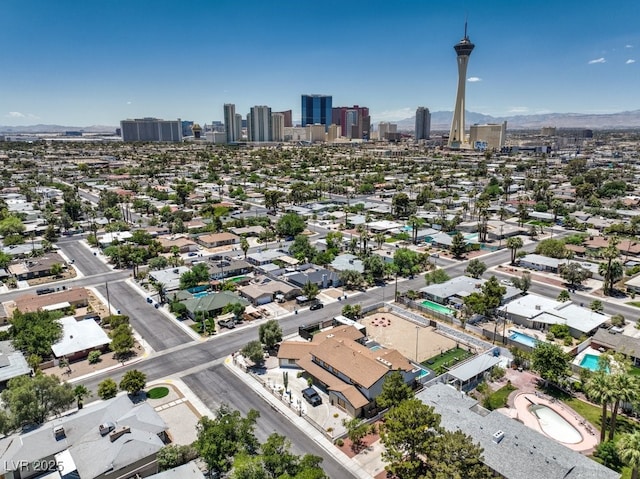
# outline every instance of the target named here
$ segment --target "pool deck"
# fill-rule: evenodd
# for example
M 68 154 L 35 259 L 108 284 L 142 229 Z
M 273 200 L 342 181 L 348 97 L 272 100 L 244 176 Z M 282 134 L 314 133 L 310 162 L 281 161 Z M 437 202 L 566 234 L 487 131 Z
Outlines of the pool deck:
M 547 435 L 541 428 L 537 418 L 534 414 L 529 411 L 529 407 L 532 403 L 546 406 L 552 409 L 561 416 L 579 432 L 584 440 L 575 444 L 560 443 L 566 447 L 584 454 L 589 454 L 594 451 L 599 441 L 598 430 L 566 405 L 536 391 L 537 392 L 516 392 L 513 398 L 513 409 L 502 409 L 501 412 L 514 419 L 519 420 L 528 427 L 537 431 L 557 441 L 557 439 Z

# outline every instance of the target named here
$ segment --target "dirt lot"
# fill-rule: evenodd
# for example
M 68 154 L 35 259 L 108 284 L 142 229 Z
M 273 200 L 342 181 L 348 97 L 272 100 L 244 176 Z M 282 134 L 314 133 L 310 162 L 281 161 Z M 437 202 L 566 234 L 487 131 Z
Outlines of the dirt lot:
M 416 360 L 416 348 L 418 352 L 417 361 L 421 362 L 456 346 L 455 341 L 437 333 L 433 327 L 423 327 L 415 324 L 391 313 L 378 313 L 365 317 L 361 322 L 366 325 L 368 337 L 387 348 L 396 349 L 408 359 Z

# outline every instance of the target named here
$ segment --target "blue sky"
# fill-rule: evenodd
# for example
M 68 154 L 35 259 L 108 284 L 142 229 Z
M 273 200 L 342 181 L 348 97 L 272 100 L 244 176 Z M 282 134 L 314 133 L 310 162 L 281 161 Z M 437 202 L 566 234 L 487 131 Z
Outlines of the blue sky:
M 374 121 L 397 120 L 412 116 L 417 106 L 426 106 L 433 111 L 453 109 L 457 77 L 454 45 L 462 38 L 465 18 L 469 21 L 469 37 L 476 46 L 468 63 L 467 110 L 498 116 L 555 112 L 603 113 L 640 109 L 640 50 L 640 1 L 564 0 L 460 0 L 353 0 L 310 2 L 283 0 L 171 0 L 2 0 L 0 16 L 0 125 L 61 124 L 72 126 L 117 125 L 121 119 L 148 116 L 189 119 L 203 124 L 222 119 L 223 103 L 236 103 L 236 111 L 246 115 L 250 106 L 267 104 L 275 110 L 293 109 L 295 121 L 299 121 L 301 93 L 332 94 L 334 106 L 359 104 L 369 107 Z

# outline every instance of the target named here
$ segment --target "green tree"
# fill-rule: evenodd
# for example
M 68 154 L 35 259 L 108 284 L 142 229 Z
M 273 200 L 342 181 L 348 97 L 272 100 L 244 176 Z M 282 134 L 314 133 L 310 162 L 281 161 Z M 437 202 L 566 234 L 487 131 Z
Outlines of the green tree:
M 614 402 L 613 390 L 610 377 L 605 370 L 600 370 L 593 374 L 592 374 L 585 384 L 585 392 L 590 400 L 602 406 L 601 419 L 601 428 L 600 441 L 604 442 L 607 429 L 607 416 L 608 406 Z
M 261 324 L 259 328 L 259 341 L 264 344 L 267 350 L 273 350 L 276 344 L 282 341 L 282 330 L 277 320 L 270 320 L 265 323 Z
M 130 355 L 135 343 L 133 332 L 129 324 L 122 324 L 111 331 L 109 335 L 111 339 L 110 347 L 118 358 L 122 359 Z
M 244 256 L 245 261 L 246 260 L 248 251 L 249 249 L 249 244 L 248 240 L 244 237 L 242 237 L 240 241 L 240 247 L 243 252 Z
M 424 458 L 429 455 L 437 436 L 442 430 L 440 426 L 440 416 L 434 413 L 433 408 L 416 399 L 408 399 L 396 407 L 392 408 L 387 415 L 381 438 L 385 450 L 382 455 L 384 461 L 388 463 L 386 469 L 394 475 L 406 479 L 417 479 L 425 476 L 427 470 Z
M 528 271 L 524 271 L 520 277 L 515 277 L 511 279 L 513 286 L 519 289 L 525 294 L 531 286 L 531 275 Z
M 597 312 L 603 312 L 604 308 L 602 301 L 596 299 L 591 302 L 589 306 L 592 311 Z
M 300 261 L 307 262 L 311 260 L 317 253 L 317 251 L 311 244 L 308 237 L 304 235 L 297 235 L 294 240 L 289 249 L 289 253 L 293 256 Z
M 443 269 L 436 269 L 425 274 L 425 281 L 427 285 L 436 284 L 442 284 L 451 279 L 447 272 Z
M 314 283 L 307 281 L 304 285 L 302 289 L 302 294 L 308 298 L 310 300 L 314 300 L 318 294 L 319 290 L 318 286 Z
M 617 442 L 618 453 L 621 460 L 624 464 L 631 468 L 632 472 L 631 475 L 631 479 L 638 479 L 638 472 L 640 468 L 640 431 L 636 431 L 622 435 Z
M 107 400 L 112 398 L 116 396 L 118 391 L 118 386 L 116 382 L 111 378 L 107 378 L 98 384 L 97 395 L 103 400 Z
M 521 237 L 515 236 L 516 237 L 511 237 L 506 240 L 506 247 L 510 250 L 511 256 L 511 265 L 514 265 L 516 260 L 518 250 L 523 247 L 523 241 Z
M 119 385 L 119 390 L 125 391 L 134 396 L 141 392 L 146 386 L 146 374 L 138 370 L 133 369 L 125 373 Z
M 410 399 L 413 395 L 412 389 L 406 384 L 402 375 L 399 371 L 394 371 L 387 375 L 383 383 L 381 393 L 376 398 L 376 404 L 383 409 L 390 408 L 397 406 L 405 400 Z
M 494 477 L 493 473 L 483 464 L 483 450 L 479 444 L 474 444 L 472 438 L 461 431 L 444 431 L 440 436 L 427 457 L 427 462 L 431 473 L 425 477 L 437 479 L 441 478 L 470 479 L 490 479 Z
M 23 313 L 16 309 L 11 319 L 11 327 L 9 331 L 15 348 L 25 352 L 27 355 L 37 355 L 44 358 L 51 356 L 51 346 L 61 338 L 62 334 L 62 327 L 57 321 L 60 317 L 60 313 L 56 312 L 42 311 Z
M 192 445 L 183 445 L 169 444 L 160 449 L 157 454 L 158 468 L 163 471 L 175 468 L 185 464 L 197 458 L 198 457 L 198 453 Z
M 350 319 L 355 320 L 359 319 L 362 313 L 361 305 L 357 304 L 353 305 L 347 304 L 342 309 L 341 314 L 346 317 Z
M 383 278 L 385 274 L 385 264 L 384 260 L 378 254 L 374 254 L 366 257 L 363 261 L 363 266 L 366 274 L 375 280 L 378 280 Z
M 581 285 L 585 280 L 591 277 L 591 272 L 587 269 L 582 267 L 579 263 L 575 262 L 570 262 L 567 264 L 561 265 L 560 270 L 560 275 L 564 280 L 570 284 L 571 289 L 575 289 L 577 285 Z
M 82 409 L 83 408 L 83 404 L 84 398 L 90 395 L 90 392 L 87 387 L 81 384 L 80 384 L 76 386 L 75 386 L 73 390 L 73 393 L 76 399 L 77 403 L 77 407 L 78 409 Z
M 467 251 L 467 246 L 463 235 L 459 231 L 452 237 L 452 243 L 449 249 L 454 257 L 458 259 L 463 257 L 463 256 Z
M 392 201 L 392 213 L 395 217 L 402 218 L 406 218 L 410 216 L 415 213 L 416 209 L 416 204 L 410 200 L 406 193 L 398 193 L 393 196 Z
M 358 271 L 352 270 L 344 270 L 340 272 L 339 277 L 341 282 L 347 289 L 352 290 L 360 287 L 365 283 L 364 278 L 362 274 Z
M 563 259 L 569 257 L 571 253 L 567 249 L 563 240 L 559 239 L 554 239 L 551 238 L 540 241 L 536 246 L 535 253 L 545 256 L 558 259 Z
M 306 226 L 304 219 L 295 213 L 288 213 L 280 218 L 276 225 L 276 230 L 280 237 L 294 237 L 299 234 L 303 232 Z
M 53 263 L 50 268 L 50 272 L 54 277 L 59 278 L 62 274 L 63 270 L 63 266 L 59 263 Z
M 2 402 L 7 410 L 12 424 L 16 427 L 21 427 L 29 425 L 39 425 L 47 421 L 50 416 L 59 414 L 68 409 L 74 403 L 74 394 L 71 386 L 66 382 L 61 383 L 59 378 L 38 372 L 34 377 L 20 376 L 9 380 L 7 387 L 1 394 Z
M 474 257 L 468 264 L 466 270 L 465 268 L 465 273 L 476 279 L 480 278 L 487 268 L 486 264 L 478 259 Z
M 256 340 L 250 342 L 246 345 L 245 345 L 241 351 L 242 355 L 252 361 L 256 366 L 262 365 L 264 361 L 264 353 L 261 341 Z
M 619 372 L 611 376 L 612 380 L 611 382 L 613 390 L 612 393 L 614 400 L 609 430 L 609 442 L 614 440 L 616 429 L 616 423 L 620 405 L 623 404 L 635 404 L 640 396 L 640 389 L 637 378 L 625 372 Z
M 399 273 L 404 276 L 410 276 L 416 274 L 420 271 L 420 255 L 414 251 L 406 248 L 398 248 L 394 254 L 394 263 Z
M 264 192 L 265 200 L 265 207 L 274 211 L 276 211 L 280 202 L 284 196 L 284 193 L 276 190 L 268 190 Z
M 569 292 L 567 290 L 563 290 L 558 294 L 557 299 L 558 301 L 563 302 L 569 301 L 571 299 L 570 296 Z
M 349 419 L 343 419 L 342 423 L 346 430 L 348 438 L 353 442 L 351 447 L 353 451 L 358 451 L 362 445 L 362 439 L 368 435 L 371 430 L 371 426 L 365 423 L 361 418 L 356 417 Z
M 214 477 L 219 477 L 231 469 L 234 457 L 242 452 L 254 456 L 258 450 L 259 444 L 254 432 L 255 424 L 259 416 L 258 411 L 250 410 L 245 418 L 239 412 L 231 410 L 226 404 L 222 404 L 216 412 L 215 420 L 205 416 L 200 419 L 197 428 L 197 438 L 193 445 Z
M 555 344 L 539 341 L 533 350 L 531 355 L 532 363 L 532 368 L 538 372 L 545 381 L 560 386 L 569 374 L 569 366 L 570 358 L 568 354 L 564 352 L 562 348 Z
M 5 237 L 15 235 L 21 235 L 25 231 L 25 227 L 21 219 L 17 216 L 11 215 L 7 215 L 4 219 L 0 220 L 0 236 Z

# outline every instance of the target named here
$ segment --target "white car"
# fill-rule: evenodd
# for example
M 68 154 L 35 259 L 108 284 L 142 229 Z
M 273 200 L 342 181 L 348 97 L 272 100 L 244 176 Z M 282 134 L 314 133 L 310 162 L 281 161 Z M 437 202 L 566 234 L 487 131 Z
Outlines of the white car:
M 501 283 L 507 286 L 513 286 L 513 282 L 511 280 L 503 279 L 499 281 L 501 282 Z

